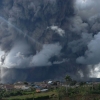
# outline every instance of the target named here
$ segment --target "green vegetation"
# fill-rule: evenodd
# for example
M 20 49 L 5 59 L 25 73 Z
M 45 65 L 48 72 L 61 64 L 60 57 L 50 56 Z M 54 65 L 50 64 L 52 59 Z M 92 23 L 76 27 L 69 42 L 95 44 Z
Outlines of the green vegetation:
M 58 97 L 57 96 L 57 95 L 56 91 L 49 91 L 51 92 L 39 93 L 30 92 L 28 93 L 26 92 L 27 95 L 23 94 L 25 95 L 12 96 L 4 98 L 4 100 L 41 100 L 42 99 L 43 100 L 51 98 L 56 98 L 54 96 Z M 33 99 L 33 95 L 34 93 L 34 97 Z M 51 95 L 54 94 L 53 96 Z M 25 92 L 24 91 L 24 93 L 25 93 Z
M 66 96 L 66 88 L 65 87 L 61 87 L 57 89 L 58 99 L 58 100 L 62 100 L 64 96 L 65 98 Z
M 80 82 L 78 86 L 76 84 L 77 82 L 76 81 L 71 79 L 71 77 L 67 75 L 65 78 L 66 82 L 66 85 L 65 86 L 61 86 L 61 84 L 59 87 L 55 88 L 49 89 L 50 90 L 46 92 L 36 93 L 34 89 L 30 91 L 17 90 L 9 91 L 4 91 L 4 90 L 0 92 L 0 100 L 1 100 L 2 97 L 3 99 L 4 100 L 100 100 L 100 84 L 86 84 L 86 82 Z M 66 90 L 66 86 L 69 85 L 71 86 L 67 87 L 67 92 Z M 28 83 L 26 82 L 25 82 L 26 84 Z
M 27 92 L 19 90 L 14 90 L 12 91 L 1 91 L 0 94 L 1 97 L 7 97 L 14 96 L 18 96 L 21 95 L 19 96 L 23 95 L 27 95 L 32 93 L 31 92 Z
M 72 80 L 70 76 L 68 75 L 66 75 L 65 79 L 68 85 L 70 85 L 70 84 Z
M 0 92 L 0 96 L 5 100 L 100 100 L 100 84 L 98 85 L 90 85 L 84 84 L 86 85 L 81 85 L 77 87 L 74 87 L 70 86 L 67 90 L 67 94 L 66 91 L 66 87 L 62 86 L 61 86 L 58 88 L 53 90 L 47 91 L 49 92 L 35 93 L 35 91 L 4 91 Z M 87 99 L 87 98 L 91 98 L 92 99 Z

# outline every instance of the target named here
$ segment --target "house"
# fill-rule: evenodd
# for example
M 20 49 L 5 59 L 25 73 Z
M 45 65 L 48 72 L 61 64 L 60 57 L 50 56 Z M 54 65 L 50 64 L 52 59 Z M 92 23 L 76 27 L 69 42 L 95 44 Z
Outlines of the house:
M 17 89 L 23 89 L 23 87 L 28 86 L 22 82 L 16 82 L 18 83 L 14 83 L 14 88 Z
M 47 89 L 42 89 L 41 92 L 45 92 L 49 90 Z
M 24 90 L 31 90 L 31 87 L 29 86 L 22 86 L 21 89 Z
M 4 88 L 7 92 L 8 91 L 14 90 L 14 85 L 8 85 L 10 84 L 6 85 L 5 84 Z
M 40 88 L 43 89 L 47 88 L 47 84 L 45 83 L 43 83 L 38 86 L 42 87 Z
M 36 90 L 36 93 L 40 93 L 41 91 L 40 87 L 39 89 L 38 87 Z
M 48 84 L 52 84 L 53 82 L 52 81 L 48 81 Z

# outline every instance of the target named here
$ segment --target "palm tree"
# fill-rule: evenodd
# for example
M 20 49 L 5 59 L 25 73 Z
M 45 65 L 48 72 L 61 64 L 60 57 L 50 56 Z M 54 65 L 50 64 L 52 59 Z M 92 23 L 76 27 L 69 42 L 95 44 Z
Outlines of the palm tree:
M 70 76 L 68 75 L 66 75 L 65 79 L 68 84 L 70 84 L 70 83 L 72 80 Z
M 70 84 L 72 80 L 70 76 L 68 75 L 66 75 L 65 79 L 67 84 L 66 87 L 66 93 L 67 91 L 67 85 L 71 85 Z

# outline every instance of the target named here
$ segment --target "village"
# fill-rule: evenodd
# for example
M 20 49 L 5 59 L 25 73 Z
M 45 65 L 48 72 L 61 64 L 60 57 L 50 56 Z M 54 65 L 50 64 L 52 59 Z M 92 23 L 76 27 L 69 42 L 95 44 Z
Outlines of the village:
M 37 91 L 37 93 L 49 91 L 51 89 L 56 89 L 63 86 L 64 87 L 69 87 L 73 88 L 78 87 L 81 85 L 92 86 L 100 84 L 100 82 L 73 82 L 75 81 L 71 82 L 71 84 L 66 83 L 66 81 L 62 82 L 58 81 L 50 81 L 36 82 L 24 82 L 18 81 L 20 82 L 16 82 L 12 84 L 2 84 L 1 82 L 0 87 L 0 91 L 4 90 L 7 91 L 17 90 L 30 91 L 35 90 L 36 93 Z
M 16 90 L 31 91 L 32 91 L 34 88 L 35 92 L 40 93 L 40 92 L 44 92 L 48 91 L 52 89 L 56 89 L 63 86 L 64 87 L 73 87 L 71 88 L 76 87 L 77 87 L 81 85 L 82 84 L 88 84 L 86 85 L 95 84 L 100 84 L 97 82 L 93 83 L 91 82 L 87 83 L 89 82 L 85 83 L 87 82 L 81 82 L 71 81 L 71 84 L 69 84 L 65 81 L 61 82 L 62 81 L 53 81 L 49 80 L 51 81 L 36 82 L 23 82 L 19 81 L 12 84 L 2 84 L 1 82 L 0 87 L 1 92 L 3 90 L 9 91 Z
M 89 95 L 94 94 L 92 95 L 100 94 L 100 82 L 96 81 L 92 82 L 94 81 L 89 82 L 81 81 L 76 82 L 78 81 L 76 81 L 71 79 L 71 77 L 67 75 L 65 78 L 65 81 L 55 81 L 51 80 L 39 82 L 29 82 L 23 81 L 25 82 L 19 81 L 12 84 L 0 84 L 0 100 L 33 100 L 31 99 L 38 100 L 66 100 L 63 98 L 68 98 L 66 99 L 70 100 L 70 98 L 74 98 L 75 94 L 76 95 L 76 99 L 80 94 L 83 98 L 83 92 L 87 97 L 87 92 Z
M 36 82 L 25 82 L 19 81 L 12 84 L 0 84 L 0 100 L 1 100 L 2 97 L 2 100 L 14 100 L 12 99 L 7 99 L 11 97 L 14 98 L 12 97 L 16 98 L 17 95 L 17 97 L 22 96 L 29 96 L 29 99 L 31 96 L 31 98 L 35 97 L 33 96 L 34 94 L 37 95 L 37 98 L 46 98 L 44 97 L 49 98 L 51 96 L 56 96 L 57 98 L 57 92 L 56 94 L 55 90 L 61 87 L 66 85 L 66 84 L 64 81 L 63 83 L 59 81 L 53 81 L 49 80 L 51 81 Z M 24 97 L 25 100 L 27 97 Z M 39 100 L 41 99 L 37 99 L 35 100 Z M 23 100 L 22 98 L 21 100 Z
M 37 93 L 48 91 L 50 89 L 55 89 L 63 85 L 62 84 L 60 81 L 50 81 L 36 82 L 33 83 L 29 82 L 24 82 L 18 81 L 20 82 L 17 82 L 13 84 L 0 84 L 0 88 L 1 92 L 3 90 L 9 91 L 14 90 L 24 90 L 27 91 L 25 90 L 30 91 L 34 89 L 35 89 Z

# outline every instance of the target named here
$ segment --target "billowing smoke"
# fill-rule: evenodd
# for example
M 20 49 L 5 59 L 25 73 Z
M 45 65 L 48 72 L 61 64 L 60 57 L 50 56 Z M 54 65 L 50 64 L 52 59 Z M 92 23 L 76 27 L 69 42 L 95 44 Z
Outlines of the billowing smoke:
M 99 63 L 100 61 L 100 55 L 99 57 L 100 53 L 100 49 L 99 45 L 100 37 L 100 32 L 96 35 L 94 35 L 94 39 L 93 39 L 89 42 L 87 46 L 88 48 L 88 50 L 86 50 L 84 56 L 82 56 L 78 58 L 77 57 L 77 62 L 84 64 L 94 64 L 94 65 Z
M 31 80 L 30 77 L 34 80 L 38 79 L 38 80 L 51 79 L 61 79 L 67 74 L 71 75 L 76 80 L 78 76 L 80 80 L 82 78 L 86 79 L 91 76 L 94 77 L 99 77 L 100 66 L 100 56 L 99 58 L 100 50 L 99 46 L 100 36 L 100 12 L 99 8 L 100 2 L 99 0 L 85 0 L 1 0 L 0 3 L 0 53 L 2 68 L 2 82 L 8 82 L 19 80 Z M 17 76 L 20 75 L 20 78 Z M 94 73 L 98 72 L 98 74 Z M 60 75 L 61 77 L 58 76 Z M 33 78 L 35 75 L 34 79 Z
M 44 45 L 42 50 L 34 56 L 33 57 L 31 62 L 31 66 L 45 66 L 52 65 L 52 63 L 48 60 L 52 57 L 55 56 L 60 55 L 60 52 L 62 48 L 58 43 L 56 44 L 46 44 Z
M 25 68 L 30 67 L 45 66 L 49 66 L 53 64 L 49 61 L 49 59 L 54 56 L 60 55 L 60 52 L 62 48 L 59 43 L 53 44 L 44 44 L 42 50 L 40 52 L 36 51 L 38 52 L 34 55 L 31 55 L 31 52 L 29 48 L 30 48 L 29 45 L 22 43 L 18 42 L 9 53 L 6 58 L 5 60 L 5 64 L 3 66 L 7 68 Z M 3 57 L 2 60 L 4 60 Z
M 82 64 L 88 68 L 89 68 L 90 75 L 89 76 L 95 77 L 99 77 L 99 73 L 98 74 L 96 73 L 95 69 L 98 69 L 98 72 L 99 72 L 99 65 L 100 61 L 99 54 L 100 52 L 99 47 L 100 35 L 99 31 L 100 33 L 100 27 L 99 27 L 100 22 L 99 18 L 100 20 L 100 12 L 98 8 L 99 8 L 100 1 L 98 0 L 97 0 L 95 4 L 95 0 L 76 0 L 75 5 L 74 4 L 75 9 L 76 17 L 72 18 L 72 23 L 71 28 L 70 28 L 73 33 L 75 33 L 75 32 L 82 37 L 81 39 L 75 40 L 74 41 L 69 43 L 70 44 L 75 45 L 72 48 L 73 51 L 74 49 L 74 53 L 76 49 L 79 53 L 81 49 L 83 52 L 84 53 L 79 54 L 76 60 L 77 63 Z M 84 39 L 83 36 L 83 35 L 84 33 L 85 37 Z M 72 46 L 70 45 L 69 45 L 70 47 Z M 78 43 L 78 47 L 77 45 Z M 98 68 L 97 67 L 98 65 Z

